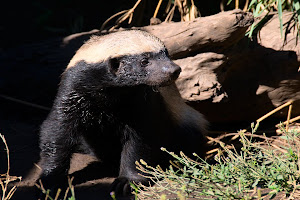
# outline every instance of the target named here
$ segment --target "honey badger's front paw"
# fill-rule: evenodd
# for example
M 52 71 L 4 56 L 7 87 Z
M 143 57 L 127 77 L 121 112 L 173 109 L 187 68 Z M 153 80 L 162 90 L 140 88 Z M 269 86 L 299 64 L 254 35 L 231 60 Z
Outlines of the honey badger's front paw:
M 110 191 L 114 192 L 116 196 L 128 196 L 132 195 L 132 189 L 131 189 L 129 180 L 125 177 L 119 177 L 115 179 L 111 186 Z
M 36 190 L 36 194 L 39 199 L 45 199 L 47 195 L 54 199 L 56 196 L 59 198 L 56 199 L 64 199 L 64 194 L 68 187 L 68 180 L 67 176 L 59 175 L 54 175 L 49 175 L 48 176 L 42 175 L 38 181 L 37 179 L 36 186 L 37 184 Z M 59 189 L 61 190 L 58 197 L 57 195 L 57 193 Z M 48 193 L 48 194 L 45 193 L 49 192 Z

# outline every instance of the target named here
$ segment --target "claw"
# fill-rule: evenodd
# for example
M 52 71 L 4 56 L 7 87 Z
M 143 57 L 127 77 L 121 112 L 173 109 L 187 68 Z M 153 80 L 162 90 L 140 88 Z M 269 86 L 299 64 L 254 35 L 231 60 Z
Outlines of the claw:
M 127 178 L 123 177 L 120 177 L 116 178 L 114 182 L 113 182 L 111 186 L 110 191 L 112 191 L 114 192 L 116 196 L 128 196 L 132 195 L 132 188 L 130 186 L 130 182 Z

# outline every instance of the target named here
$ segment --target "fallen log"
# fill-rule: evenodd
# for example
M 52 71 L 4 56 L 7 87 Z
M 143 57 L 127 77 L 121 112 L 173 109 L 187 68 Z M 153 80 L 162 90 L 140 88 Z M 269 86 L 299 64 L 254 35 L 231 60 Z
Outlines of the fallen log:
M 299 45 L 291 46 L 290 42 L 282 48 L 278 46 L 279 26 L 273 25 L 278 19 L 274 17 L 261 31 L 260 37 L 265 39 L 251 42 L 243 36 L 253 20 L 252 15 L 238 10 L 234 10 L 207 17 L 199 18 L 190 22 L 163 23 L 153 26 L 148 26 L 139 28 L 148 31 L 162 39 L 166 45 L 173 59 L 184 69 L 176 83 L 183 98 L 191 105 L 206 115 L 211 122 L 229 122 L 249 120 L 253 121 L 280 104 L 292 99 L 296 101 L 292 115 L 300 115 L 299 99 L 300 93 L 299 82 L 300 78 L 297 70 L 299 66 Z M 2 94 L 41 105 L 50 106 L 56 92 L 59 76 L 77 49 L 93 34 L 99 34 L 98 29 L 89 32 L 74 34 L 64 38 L 55 38 L 50 40 L 9 49 L 3 52 L 0 56 L 1 69 L 0 89 Z M 291 40 L 295 33 L 291 31 L 286 37 Z M 284 117 L 286 113 L 278 113 L 277 117 Z
M 225 55 L 212 52 L 208 52 L 206 53 L 197 54 L 196 56 L 175 60 L 175 63 L 182 67 L 182 71 L 179 78 L 177 79 L 176 84 L 179 90 L 182 97 L 188 101 L 202 101 L 206 100 L 215 103 L 223 101 L 227 99 L 228 97 L 227 93 L 224 90 L 220 82 L 220 78 L 215 71 L 221 68 L 226 62 L 227 58 Z

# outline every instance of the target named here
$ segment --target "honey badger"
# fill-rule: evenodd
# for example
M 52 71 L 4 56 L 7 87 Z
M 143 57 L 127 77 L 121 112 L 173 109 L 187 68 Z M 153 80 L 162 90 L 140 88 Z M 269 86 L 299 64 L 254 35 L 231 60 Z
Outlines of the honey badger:
M 193 152 L 204 153 L 203 147 L 206 141 L 204 136 L 206 121 L 202 115 L 184 103 L 179 94 L 174 82 L 181 72 L 181 68 L 169 59 L 167 50 L 162 42 L 154 36 L 144 31 L 133 30 L 117 32 L 101 36 L 92 36 L 76 53 L 63 73 L 57 95 L 50 113 L 41 126 L 40 137 L 42 172 L 41 179 L 45 186 L 51 186 L 65 182 L 69 167 L 72 154 L 83 146 L 99 158 L 105 168 L 98 170 L 109 169 L 116 173 L 117 177 L 112 185 L 112 189 L 118 195 L 127 195 L 130 191 L 129 182 L 132 181 L 147 184 L 149 180 L 141 175 L 141 172 L 136 169 L 135 162 L 142 159 L 152 166 L 158 165 L 167 166 L 170 159 L 166 153 L 161 152 L 160 147 L 165 147 L 169 150 L 177 152 L 181 150 L 189 155 Z

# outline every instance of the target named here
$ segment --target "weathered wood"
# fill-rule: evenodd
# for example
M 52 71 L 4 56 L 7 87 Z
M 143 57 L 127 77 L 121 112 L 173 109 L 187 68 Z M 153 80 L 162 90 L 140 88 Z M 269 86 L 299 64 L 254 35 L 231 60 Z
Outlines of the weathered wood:
M 166 23 L 159 24 L 159 25 L 142 27 L 142 29 L 147 31 L 159 37 L 165 44 L 168 49 L 171 56 L 174 59 L 182 58 L 187 56 L 194 55 L 201 52 L 210 51 L 220 52 L 234 44 L 244 37 L 246 31 L 253 22 L 253 17 L 251 13 L 244 12 L 238 9 L 232 11 L 224 12 L 214 15 L 202 18 L 198 18 L 193 21 L 188 22 Z
M 266 48 L 256 43 L 252 43 L 250 48 L 246 38 L 245 43 L 241 43 L 221 54 L 201 58 L 204 61 L 210 58 L 220 58 L 210 62 L 193 62 L 193 70 L 189 70 L 184 64 L 182 65 L 183 71 L 186 77 L 179 77 L 177 84 L 180 89 L 180 92 L 193 107 L 200 111 L 212 122 L 224 122 L 229 123 L 248 122 L 253 122 L 257 119 L 278 106 L 290 100 L 295 100 L 292 113 L 293 117 L 300 115 L 300 74 L 298 70 L 300 63 L 294 50 L 277 51 L 270 48 Z M 279 118 L 277 122 L 287 117 L 287 108 L 271 116 L 272 119 Z M 211 102 L 218 99 L 218 97 L 224 97 L 221 100 L 213 104 Z M 201 77 L 202 73 L 203 74 L 206 81 L 202 84 Z M 186 61 L 192 58 L 186 58 L 181 60 L 182 64 Z M 215 93 L 216 88 L 220 88 L 219 93 Z M 204 98 L 207 94 L 211 94 L 210 98 L 208 97 Z M 193 92 L 196 90 L 200 91 L 197 93 Z M 208 55 L 206 52 L 203 56 Z
M 245 38 L 235 45 L 227 50 L 217 54 L 212 52 L 184 58 L 177 61 L 181 66 L 183 70 L 182 74 L 176 82 L 182 96 L 191 104 L 206 115 L 211 122 L 221 122 L 254 121 L 266 113 L 278 106 L 290 100 L 294 100 L 292 116 L 300 115 L 300 74 L 298 71 L 300 64 L 300 46 L 296 43 L 297 37 L 297 32 L 292 29 L 285 35 L 286 41 L 280 35 L 278 15 L 275 15 L 262 29 L 257 38 L 252 41 Z M 287 109 L 273 114 L 271 118 L 278 118 L 283 119 L 287 117 Z M 284 13 L 283 22 L 286 23 L 291 17 L 291 13 Z M 210 102 L 216 102 L 214 105 Z
M 226 62 L 227 58 L 225 55 L 212 52 L 197 54 L 196 56 L 175 60 L 175 63 L 182 67 L 182 71 L 176 83 L 182 97 L 189 101 L 202 101 L 207 100 L 215 103 L 223 101 L 227 99 L 227 95 L 219 81 L 220 79 L 215 71 L 222 67 Z
M 171 57 L 175 59 L 183 58 L 190 55 L 195 55 L 198 53 L 211 50 L 220 52 L 234 44 L 244 37 L 246 31 L 253 22 L 254 19 L 251 13 L 244 12 L 238 9 L 232 11 L 222 12 L 218 14 L 206 17 L 198 18 L 193 21 L 185 22 L 175 22 L 169 23 L 165 22 L 157 25 L 153 25 L 139 28 L 135 27 L 132 29 L 139 29 L 147 31 L 158 37 L 163 41 L 167 48 Z M 94 31 L 71 35 L 64 39 L 64 43 L 66 47 L 70 43 L 75 43 L 71 40 L 76 40 L 76 44 L 82 37 L 86 38 L 86 35 L 97 34 L 97 30 L 92 30 Z

